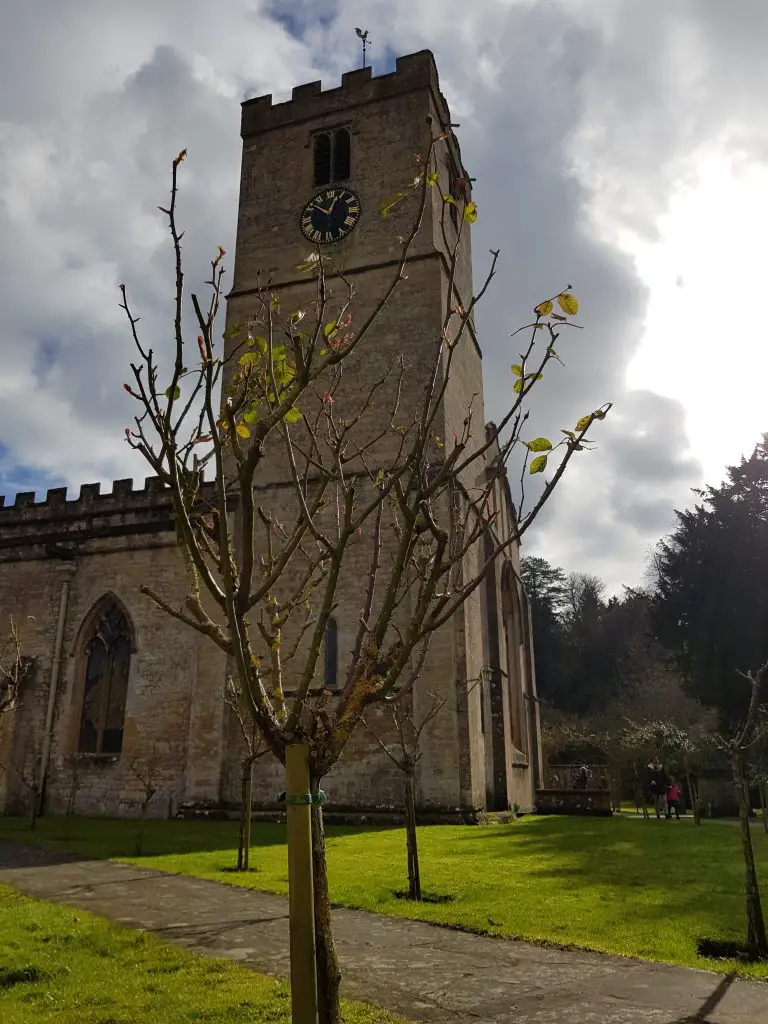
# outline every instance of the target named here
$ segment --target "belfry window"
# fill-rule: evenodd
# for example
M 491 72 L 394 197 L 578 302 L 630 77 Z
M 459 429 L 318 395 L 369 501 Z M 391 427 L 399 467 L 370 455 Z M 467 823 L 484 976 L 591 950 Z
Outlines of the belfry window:
M 113 755 L 122 752 L 124 723 L 132 645 L 129 625 L 126 616 L 116 601 L 108 600 L 100 609 L 85 637 L 83 652 L 84 660 L 83 693 L 78 744 L 78 753 Z
M 345 127 L 334 131 L 320 133 L 314 136 L 313 143 L 313 155 L 314 185 L 319 186 L 346 180 L 350 177 L 351 169 L 351 157 L 350 132 Z
M 338 624 L 336 618 L 330 617 L 326 626 L 324 646 L 324 684 L 326 689 L 336 689 L 338 685 Z

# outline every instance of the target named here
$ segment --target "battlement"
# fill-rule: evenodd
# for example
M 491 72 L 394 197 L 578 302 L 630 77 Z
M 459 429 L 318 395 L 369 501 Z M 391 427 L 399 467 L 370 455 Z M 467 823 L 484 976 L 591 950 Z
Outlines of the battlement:
M 170 489 L 158 476 L 146 477 L 143 486 L 135 490 L 132 477 L 113 481 L 111 493 L 101 494 L 101 483 L 81 484 L 78 498 L 68 500 L 66 487 L 49 489 L 44 500 L 36 501 L 36 492 L 18 492 L 13 503 L 5 505 L 6 498 L 0 494 L 0 526 L 7 524 L 10 520 L 20 517 L 26 520 L 61 512 L 74 516 L 84 513 L 107 514 L 111 512 L 123 512 L 155 504 L 169 504 L 171 499 Z M 203 482 L 203 494 L 209 489 L 213 498 L 213 484 Z
M 310 82 L 293 88 L 291 100 L 274 105 L 271 93 L 242 102 L 241 137 L 245 137 L 291 123 L 324 115 L 356 105 L 382 100 L 395 95 L 422 89 L 431 89 L 445 122 L 450 120 L 448 108 L 439 88 L 438 75 L 432 51 L 424 50 L 397 58 L 395 72 L 374 77 L 370 66 L 343 74 L 340 86 L 323 91 L 321 81 Z
M 0 561 L 60 555 L 62 550 L 85 553 L 89 547 L 123 537 L 158 536 L 176 532 L 171 491 L 158 477 L 147 477 L 142 487 L 134 489 L 132 478 L 114 481 L 111 493 L 102 494 L 100 483 L 82 484 L 78 497 L 68 501 L 66 487 L 49 489 L 44 500 L 35 501 L 35 492 L 18 492 L 13 504 L 5 505 L 5 499 L 0 496 Z M 200 509 L 216 499 L 215 482 L 201 481 Z

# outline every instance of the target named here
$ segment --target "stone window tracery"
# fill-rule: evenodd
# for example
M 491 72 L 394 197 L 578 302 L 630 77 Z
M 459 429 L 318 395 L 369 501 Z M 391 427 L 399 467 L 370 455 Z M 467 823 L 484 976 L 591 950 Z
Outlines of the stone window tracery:
M 83 647 L 83 680 L 82 701 L 77 749 L 79 753 L 97 755 L 116 755 L 122 752 L 124 723 L 132 646 L 130 627 L 125 613 L 116 601 L 108 600 L 99 611 L 85 637 Z

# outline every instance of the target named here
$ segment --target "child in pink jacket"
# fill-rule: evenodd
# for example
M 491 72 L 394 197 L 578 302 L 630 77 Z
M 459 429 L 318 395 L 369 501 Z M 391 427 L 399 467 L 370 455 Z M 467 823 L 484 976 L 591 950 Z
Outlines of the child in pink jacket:
M 681 790 L 675 779 L 671 777 L 667 792 L 667 806 L 668 804 L 667 818 L 671 819 L 673 811 L 677 820 L 680 820 Z

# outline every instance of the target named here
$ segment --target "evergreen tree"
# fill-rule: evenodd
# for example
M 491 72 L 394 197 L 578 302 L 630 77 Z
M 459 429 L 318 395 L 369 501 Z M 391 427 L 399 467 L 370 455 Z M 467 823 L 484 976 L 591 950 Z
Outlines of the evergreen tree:
M 768 651 L 768 435 L 764 435 L 751 457 L 728 469 L 725 483 L 694 492 L 700 500 L 691 510 L 677 511 L 677 529 L 657 547 L 653 565 L 654 589 L 652 620 L 655 634 L 672 654 L 691 694 L 720 712 L 722 727 L 732 727 L 738 721 L 749 698 L 749 684 L 740 673 L 764 662 Z
M 552 566 L 543 557 L 529 556 L 522 559 L 521 576 L 530 600 L 537 687 L 539 697 L 546 703 L 559 707 L 567 707 L 567 681 L 564 677 L 564 634 L 560 616 L 566 592 L 566 576 L 562 569 Z

